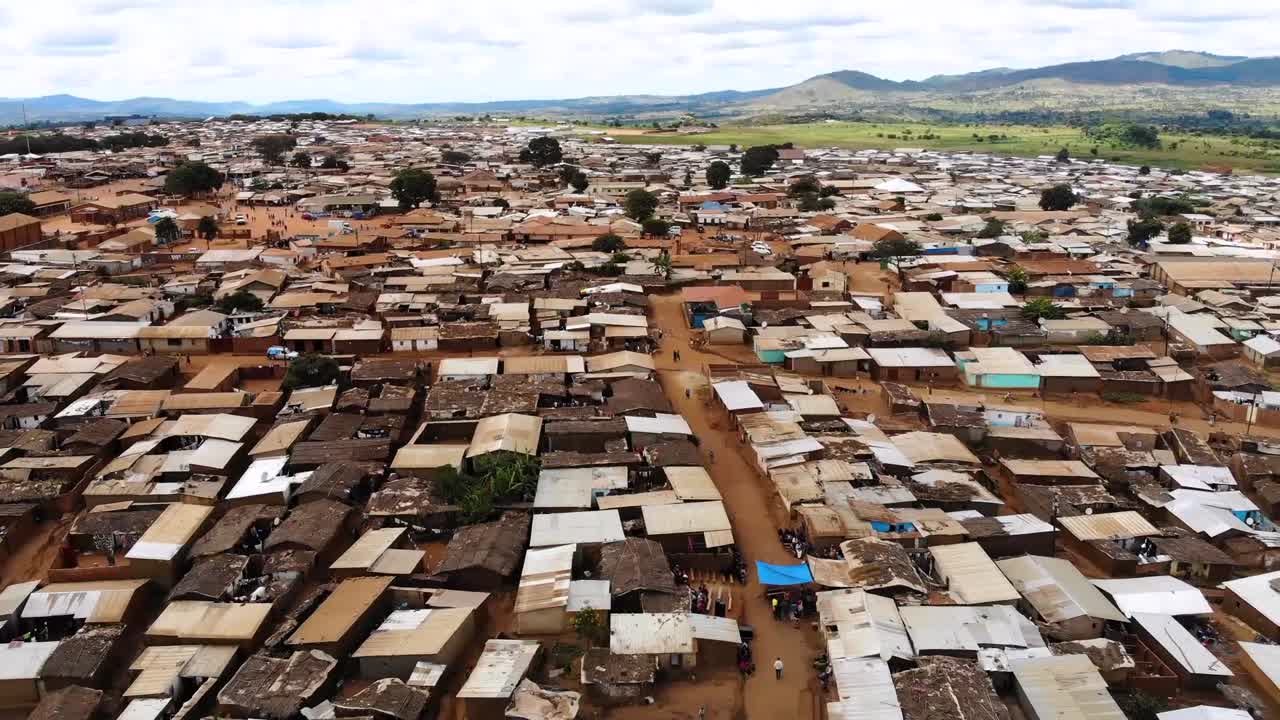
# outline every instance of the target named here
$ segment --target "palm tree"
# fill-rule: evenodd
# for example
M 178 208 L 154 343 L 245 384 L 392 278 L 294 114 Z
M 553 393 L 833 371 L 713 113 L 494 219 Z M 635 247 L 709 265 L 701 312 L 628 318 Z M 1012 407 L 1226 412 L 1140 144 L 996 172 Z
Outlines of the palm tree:
M 669 280 L 673 270 L 670 254 L 664 249 L 651 263 L 654 269 L 659 273 L 663 275 L 664 279 Z
M 170 217 L 164 217 L 155 224 L 155 235 L 158 244 L 165 245 L 176 243 L 180 236 L 180 229 L 175 220 Z

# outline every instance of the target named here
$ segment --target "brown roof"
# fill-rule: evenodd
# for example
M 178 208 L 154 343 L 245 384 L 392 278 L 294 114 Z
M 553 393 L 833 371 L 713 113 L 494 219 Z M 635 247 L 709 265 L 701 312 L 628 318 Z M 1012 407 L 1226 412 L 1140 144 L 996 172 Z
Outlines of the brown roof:
M 73 635 L 61 641 L 40 670 L 41 679 L 51 679 L 94 682 L 106 664 L 114 661 L 113 650 L 125 631 L 124 624 L 107 625 L 86 625 Z
M 437 574 L 455 572 L 471 569 L 484 569 L 505 578 L 513 575 L 520 564 L 529 535 L 531 521 L 527 513 L 509 512 L 497 521 L 465 526 L 456 531 L 448 544 L 445 558 L 435 570 Z
M 952 720 L 1008 720 L 1009 712 L 997 696 L 991 681 L 976 660 L 965 658 L 937 657 L 919 658 L 920 668 L 899 672 L 892 676 L 901 707 L 903 720 L 938 720 L 944 718 Z
M 8 231 L 34 224 L 40 224 L 41 220 L 21 213 L 11 213 L 0 217 L 0 232 Z
M 311 704 L 320 688 L 326 685 L 338 662 L 323 652 L 313 650 L 295 652 L 286 660 L 259 654 L 249 657 L 217 696 L 218 705 L 230 708 L 237 716 L 264 717 L 280 720 L 297 717 L 302 707 Z
M 635 591 L 645 591 L 667 593 L 675 593 L 676 589 L 671 569 L 662 546 L 655 541 L 638 538 L 629 538 L 623 541 L 604 544 L 601 548 L 599 572 L 600 578 L 611 580 L 611 592 L 616 597 Z
M 286 546 L 308 549 L 318 552 L 325 550 L 333 540 L 345 531 L 344 525 L 352 510 L 349 506 L 339 502 L 324 499 L 296 507 L 285 520 L 270 534 L 265 543 L 265 549 L 269 551 Z
M 90 720 L 96 715 L 103 693 L 99 690 L 72 685 L 46 695 L 27 717 L 27 720 Z
M 250 528 L 257 523 L 267 524 L 283 514 L 285 508 L 278 506 L 256 505 L 245 505 L 232 508 L 192 545 L 189 555 L 193 558 L 229 552 L 236 548 Z
M 313 471 L 311 475 L 298 489 L 296 495 L 301 496 L 313 494 L 336 500 L 345 500 L 349 498 L 352 490 L 367 476 L 364 469 L 357 465 L 339 462 L 323 464 Z
M 249 561 L 246 556 L 227 554 L 204 557 L 197 561 L 174 587 L 168 597 L 168 601 L 183 600 L 200 600 L 217 601 L 222 600 L 227 593 L 244 574 Z

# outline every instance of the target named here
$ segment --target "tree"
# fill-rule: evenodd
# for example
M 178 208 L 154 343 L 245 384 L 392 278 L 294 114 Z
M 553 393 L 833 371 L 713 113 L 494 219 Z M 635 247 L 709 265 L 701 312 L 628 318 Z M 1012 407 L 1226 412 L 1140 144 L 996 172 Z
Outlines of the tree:
M 547 137 L 539 137 L 530 141 L 525 149 L 520 152 L 519 161 L 528 163 L 538 168 L 554 165 L 562 161 L 563 155 L 559 142 L 555 138 Z
M 1179 222 L 1171 227 L 1168 231 L 1168 242 L 1172 244 L 1189 244 L 1192 240 L 1192 229 L 1186 222 Z
M 1158 235 L 1163 229 L 1162 223 L 1157 219 L 1150 217 L 1126 222 L 1128 234 L 1126 239 L 1129 244 L 1135 246 L 1145 246 L 1150 240 Z
M 671 227 L 670 223 L 664 220 L 656 218 L 651 218 L 642 222 L 642 227 L 643 233 L 652 237 L 666 237 Z
M 1126 693 L 1117 693 L 1114 697 L 1116 702 L 1128 720 L 1157 720 L 1158 715 L 1168 710 L 1168 704 L 1165 699 L 1140 691 L 1133 691 Z
M 454 164 L 459 165 L 467 163 L 471 160 L 471 156 L 466 152 L 455 150 L 447 150 L 442 153 L 442 161 L 447 164 Z
M 397 173 L 390 183 L 391 194 L 398 202 L 401 209 L 417 208 L 424 202 L 437 200 L 436 180 L 431 173 L 418 168 L 405 168 Z
M 664 249 L 651 263 L 655 271 L 662 275 L 665 279 L 669 280 L 673 271 L 672 260 L 670 254 Z
M 214 218 L 210 216 L 204 216 L 199 220 L 196 231 L 196 234 L 207 241 L 216 238 L 219 232 L 219 228 L 218 224 Z
M 225 180 L 223 175 L 205 163 L 200 161 L 182 163 L 170 171 L 166 177 L 164 189 L 167 194 L 189 196 L 211 192 L 221 187 Z
M 1042 210 L 1049 211 L 1067 211 L 1078 202 L 1078 198 L 1073 191 L 1070 185 L 1062 183 L 1043 190 L 1039 203 Z
M 12 213 L 22 213 L 27 214 L 35 211 L 35 203 L 22 194 L 14 192 L 0 192 L 0 217 Z
M 244 289 L 240 289 L 222 298 L 217 304 L 218 310 L 226 315 L 232 315 L 238 312 L 261 312 L 264 308 L 264 303 L 260 298 Z
M 326 155 L 323 159 L 320 167 L 323 169 L 346 169 L 346 163 L 333 154 L 331 153 Z
M 791 184 L 788 190 L 789 194 L 793 197 L 802 197 L 809 194 L 817 195 L 822 190 L 816 179 L 810 176 L 806 176 L 798 179 Z
M 778 159 L 779 155 L 775 146 L 772 145 L 749 147 L 741 158 L 741 171 L 743 175 L 757 177 L 766 173 Z
M 706 180 L 710 187 L 718 190 L 727 187 L 732 175 L 732 171 L 729 165 L 722 161 L 717 160 L 711 163 L 706 170 Z
M 1016 266 L 1006 273 L 1006 278 L 1008 282 L 1008 289 L 1011 294 L 1023 294 L 1026 290 L 1029 277 L 1027 272 L 1019 266 Z
M 919 244 L 913 241 L 898 237 L 887 237 L 879 240 L 874 243 L 871 256 L 883 260 L 892 260 L 898 267 L 898 272 L 900 277 L 905 273 L 900 261 L 904 258 L 918 256 L 922 253 Z
M 608 253 L 616 253 L 626 249 L 626 245 L 624 239 L 618 235 L 613 233 L 608 233 L 599 236 L 592 242 L 592 250 L 597 252 Z
M 580 194 L 586 191 L 590 184 L 589 179 L 585 173 L 580 170 L 576 170 L 573 174 L 569 181 L 570 186 L 574 189 L 575 192 Z
M 1059 150 L 1055 157 L 1056 161 L 1060 163 L 1068 163 L 1070 160 L 1070 154 L 1067 148 L 1063 147 L 1063 148 Z
M 662 156 L 661 152 L 658 152 L 646 152 L 644 155 L 647 165 L 651 167 L 655 167 L 658 166 L 661 160 Z
M 977 238 L 984 239 L 990 239 L 999 237 L 1004 234 L 1005 225 L 1004 222 L 996 218 L 990 218 L 983 228 L 977 234 Z
M 588 606 L 574 613 L 572 622 L 576 635 L 590 647 L 596 643 L 601 642 L 608 637 L 608 630 L 605 625 L 601 611 Z
M 164 217 L 155 224 L 154 229 L 157 243 L 161 245 L 170 245 L 177 242 L 180 236 L 180 229 L 175 220 L 171 217 Z
M 657 196 L 645 189 L 634 189 L 627 193 L 624 202 L 624 208 L 627 216 L 640 223 L 653 216 L 659 202 Z
M 1065 317 L 1065 311 L 1048 297 L 1038 297 L 1026 302 L 1021 311 L 1022 317 L 1028 320 L 1035 321 L 1042 319 L 1061 319 Z
M 299 151 L 294 153 L 290 163 L 293 167 L 302 168 L 310 168 L 312 165 L 311 155 L 304 151 Z
M 1137 172 L 1141 176 L 1145 176 L 1150 175 L 1151 170 L 1150 166 L 1146 165 L 1142 165 Z
M 286 134 L 271 134 L 257 137 L 251 141 L 251 145 L 261 156 L 265 163 L 272 165 L 283 165 L 283 155 L 296 147 L 297 141 L 293 136 Z
M 290 365 L 283 384 L 284 388 L 290 390 L 300 388 L 323 386 L 337 383 L 340 372 L 340 368 L 336 360 L 331 357 L 315 353 L 310 353 L 300 356 L 291 361 Z

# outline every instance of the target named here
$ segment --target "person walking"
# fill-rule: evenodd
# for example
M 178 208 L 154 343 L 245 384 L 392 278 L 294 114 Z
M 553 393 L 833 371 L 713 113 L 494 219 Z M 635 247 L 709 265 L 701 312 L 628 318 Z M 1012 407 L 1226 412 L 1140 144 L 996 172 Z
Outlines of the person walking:
M 698 716 L 699 720 L 706 720 L 706 707 L 707 706 L 703 705 L 699 707 Z
M 780 657 L 777 657 L 774 664 L 775 674 L 776 680 L 781 680 L 783 676 L 783 672 L 784 666 L 783 662 Z

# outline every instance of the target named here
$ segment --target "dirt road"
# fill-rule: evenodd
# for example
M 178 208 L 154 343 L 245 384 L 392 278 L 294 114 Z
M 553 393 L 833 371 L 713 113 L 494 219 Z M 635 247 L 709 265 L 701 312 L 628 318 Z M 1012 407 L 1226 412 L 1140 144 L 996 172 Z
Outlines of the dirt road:
M 775 622 L 754 571 L 754 562 L 796 563 L 777 540 L 778 522 L 786 517 L 775 495 L 763 486 L 766 481 L 746 457 L 744 449 L 726 419 L 703 404 L 710 390 L 703 369 L 706 363 L 724 363 L 724 358 L 692 350 L 679 296 L 670 295 L 649 296 L 655 324 L 663 329 L 662 350 L 658 357 L 658 375 L 677 411 L 686 418 L 698 439 L 710 474 L 722 495 L 734 530 L 735 541 L 749 565 L 749 583 L 743 595 L 743 622 L 755 628 L 754 654 L 759 671 L 745 683 L 743 704 L 747 718 L 784 718 L 798 720 L 820 717 L 823 702 L 810 661 L 821 651 L 817 635 L 806 621 L 798 630 L 788 622 Z M 786 667 L 782 681 L 775 680 L 772 664 L 780 656 Z M 681 350 L 681 362 L 673 361 L 672 350 Z M 685 398 L 685 388 L 692 389 L 692 398 Z

